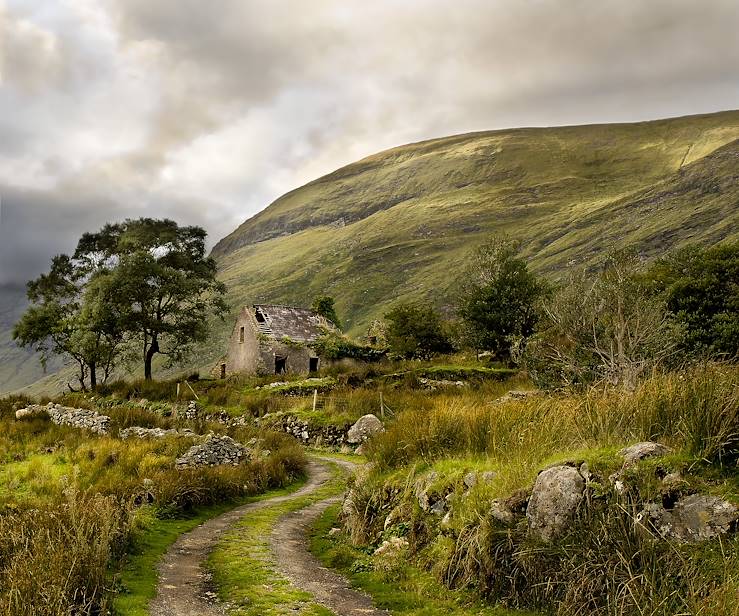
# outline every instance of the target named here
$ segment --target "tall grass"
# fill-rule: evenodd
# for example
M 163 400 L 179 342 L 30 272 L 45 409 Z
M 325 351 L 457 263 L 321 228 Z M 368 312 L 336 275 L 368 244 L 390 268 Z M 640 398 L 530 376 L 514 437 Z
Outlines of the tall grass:
M 739 369 L 708 364 L 684 373 L 655 374 L 632 392 L 609 389 L 593 389 L 583 394 L 565 394 L 532 397 L 500 403 L 472 396 L 436 397 L 429 409 L 414 409 L 403 412 L 386 432 L 373 440 L 368 447 L 368 456 L 383 469 L 396 468 L 417 460 L 428 462 L 450 455 L 480 455 L 499 460 L 528 459 L 535 464 L 557 452 L 618 445 L 634 441 L 656 439 L 707 461 L 726 465 L 733 464 L 739 455 Z

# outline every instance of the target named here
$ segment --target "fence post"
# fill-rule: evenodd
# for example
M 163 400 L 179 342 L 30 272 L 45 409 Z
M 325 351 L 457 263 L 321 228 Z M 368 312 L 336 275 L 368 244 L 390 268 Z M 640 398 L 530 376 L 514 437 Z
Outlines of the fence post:
M 318 393 L 317 389 L 314 389 L 313 404 L 313 413 L 315 413 L 317 405 L 317 401 Z
M 384 411 L 384 407 L 383 394 L 381 390 L 379 394 L 380 398 L 380 408 L 381 416 L 384 420 L 385 415 Z
M 180 382 L 178 382 L 177 385 L 176 399 L 179 400 L 180 396 Z

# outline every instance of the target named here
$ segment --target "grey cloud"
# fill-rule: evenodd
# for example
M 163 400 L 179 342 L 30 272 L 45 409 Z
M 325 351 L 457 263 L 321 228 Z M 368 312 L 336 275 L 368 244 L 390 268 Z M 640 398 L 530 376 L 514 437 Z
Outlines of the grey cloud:
M 16 222 L 12 233 L 4 220 L 0 234 L 0 283 L 35 276 L 55 251 L 71 249 L 81 230 L 98 227 L 107 220 L 142 215 L 168 216 L 207 227 L 214 241 L 287 190 L 360 157 L 401 143 L 461 132 L 515 126 L 635 120 L 735 108 L 739 99 L 739 4 L 732 0 L 429 0 L 354 2 L 334 0 L 212 0 L 82 0 L 41 6 L 31 0 L 0 0 L 0 185 L 4 184 L 5 219 Z

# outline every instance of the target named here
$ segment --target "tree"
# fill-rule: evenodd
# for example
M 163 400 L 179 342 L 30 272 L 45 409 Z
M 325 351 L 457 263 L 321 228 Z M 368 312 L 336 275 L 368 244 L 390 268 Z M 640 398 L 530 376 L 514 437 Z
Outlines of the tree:
M 443 329 L 442 323 L 436 311 L 431 306 L 411 303 L 403 303 L 396 306 L 383 316 L 388 323 L 387 332 L 387 338 L 390 350 L 393 354 L 406 359 L 429 359 L 435 355 L 447 353 L 452 350 L 452 346 Z
M 341 329 L 341 324 L 335 310 L 335 301 L 333 297 L 329 296 L 320 296 L 314 299 L 312 306 L 312 310 L 317 314 L 322 316 L 334 324 L 337 328 Z
M 32 304 L 14 328 L 13 337 L 21 346 L 30 346 L 40 353 L 44 366 L 51 354 L 67 356 L 77 364 L 80 387 L 85 390 L 88 377 L 92 390 L 97 386 L 99 368 L 103 372 L 103 381 L 107 380 L 119 356 L 124 335 L 112 313 L 113 290 L 99 277 L 65 255 L 59 255 L 52 260 L 50 271 L 28 284 L 28 297 Z
M 210 313 L 222 316 L 227 307 L 223 298 L 225 286 L 216 279 L 216 265 L 213 259 L 205 256 L 205 230 L 195 226 L 181 227 L 174 221 L 143 218 L 105 226 L 100 232 L 83 234 L 74 257 L 89 268 L 105 271 L 105 284 L 115 291 L 114 309 L 116 321 L 131 341 L 138 344 L 143 362 L 145 378 L 151 380 L 153 358 L 158 354 L 166 355 L 172 363 L 181 359 L 197 343 L 207 338 L 207 318 Z
M 731 359 L 739 359 L 739 241 L 707 248 L 691 245 L 657 261 L 643 276 L 644 282 L 656 296 L 664 300 L 668 309 L 685 329 L 683 348 L 690 353 L 718 355 Z
M 650 295 L 638 278 L 642 268 L 638 258 L 632 253 L 622 252 L 609 256 L 602 271 L 592 278 L 585 270 L 574 272 L 556 292 L 550 301 L 542 302 L 539 330 L 530 340 L 524 354 L 524 364 L 536 380 L 545 385 L 604 382 L 632 389 L 639 378 L 653 368 L 663 364 L 675 356 L 682 335 L 681 329 L 668 312 L 664 302 Z
M 513 338 L 526 338 L 532 334 L 537 320 L 536 302 L 545 290 L 545 285 L 528 268 L 526 261 L 518 256 L 520 244 L 507 238 L 494 238 L 477 250 L 470 265 L 462 276 L 458 314 L 464 322 L 466 343 L 478 350 L 491 351 L 500 357 L 509 357 Z

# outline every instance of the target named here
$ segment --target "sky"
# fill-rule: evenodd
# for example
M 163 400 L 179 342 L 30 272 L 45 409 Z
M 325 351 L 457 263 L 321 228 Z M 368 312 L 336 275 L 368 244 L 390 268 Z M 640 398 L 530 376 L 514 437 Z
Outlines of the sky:
M 0 287 L 20 284 L 44 271 L 52 255 L 73 250 L 80 233 L 98 229 L 107 221 L 142 216 L 166 217 L 207 228 L 211 245 L 285 192 L 362 157 L 396 145 L 451 134 L 498 128 L 631 121 L 739 108 L 739 2 L 731 0 L 248 0 L 0 0 Z

